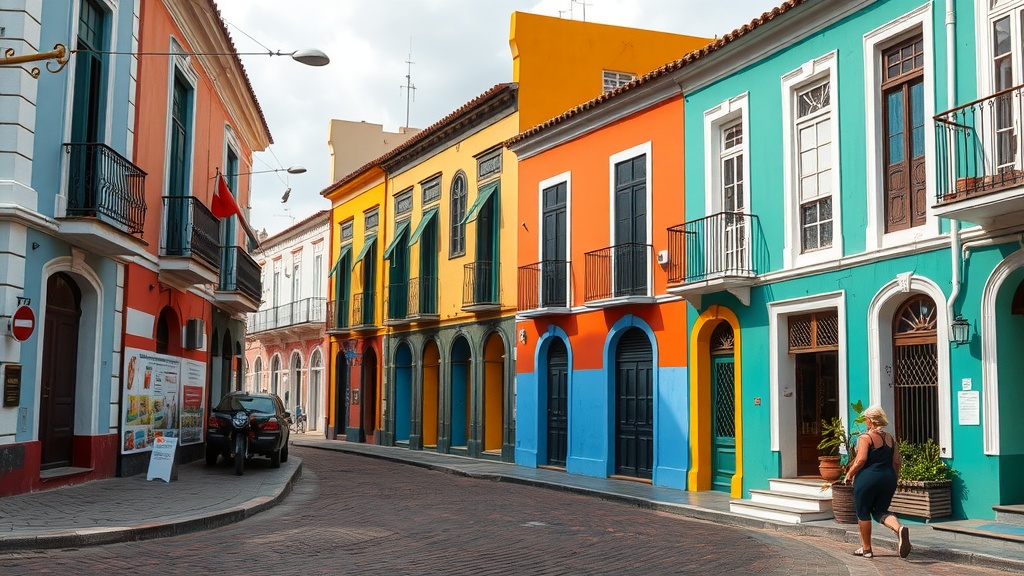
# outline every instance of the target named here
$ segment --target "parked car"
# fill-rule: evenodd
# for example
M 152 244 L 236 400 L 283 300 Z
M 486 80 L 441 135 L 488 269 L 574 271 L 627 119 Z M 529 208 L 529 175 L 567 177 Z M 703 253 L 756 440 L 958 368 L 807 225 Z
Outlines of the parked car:
M 290 416 L 280 398 L 276 394 L 235 391 L 227 393 L 211 412 L 207 423 L 206 462 L 209 467 L 215 465 L 220 455 L 233 458 L 236 474 L 242 475 L 245 460 L 259 455 L 270 457 L 273 468 L 288 460 L 288 448 Z

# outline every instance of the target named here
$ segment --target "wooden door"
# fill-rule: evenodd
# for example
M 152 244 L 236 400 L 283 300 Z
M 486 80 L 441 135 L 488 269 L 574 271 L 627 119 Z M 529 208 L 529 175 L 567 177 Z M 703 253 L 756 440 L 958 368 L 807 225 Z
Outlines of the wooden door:
M 615 466 L 616 474 L 641 478 L 651 478 L 653 474 L 653 355 L 650 342 L 643 331 L 635 328 L 628 331 L 619 342 L 616 357 L 616 402 L 615 413 L 616 429 Z
M 615 233 L 613 253 L 614 287 L 614 296 L 647 295 L 647 289 L 647 216 L 646 155 L 641 155 L 635 158 L 615 165 Z
M 567 351 L 563 340 L 555 338 L 548 351 L 547 374 L 547 464 L 557 466 L 565 466 L 567 454 L 568 406 L 567 387 L 568 365 Z
M 73 279 L 61 272 L 51 276 L 47 283 L 47 306 L 44 326 L 39 438 L 41 445 L 41 470 L 72 465 L 77 373 L 77 357 L 81 302 L 80 292 Z
M 836 352 L 819 352 L 796 355 L 796 385 L 797 407 L 796 432 L 797 444 L 797 475 L 802 476 L 818 476 L 818 457 L 820 453 L 817 447 L 821 440 L 821 422 L 838 416 L 838 356 Z
M 566 210 L 567 200 L 567 186 L 564 182 L 543 191 L 543 217 L 541 307 L 566 307 L 567 287 L 567 226 Z

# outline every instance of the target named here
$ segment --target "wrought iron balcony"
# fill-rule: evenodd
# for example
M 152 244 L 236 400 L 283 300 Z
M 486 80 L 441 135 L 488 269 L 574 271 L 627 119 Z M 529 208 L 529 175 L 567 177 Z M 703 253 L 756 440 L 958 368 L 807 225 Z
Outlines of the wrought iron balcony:
M 326 321 L 326 331 L 330 333 L 344 332 L 350 327 L 349 320 L 349 300 L 332 300 L 327 302 Z
M 462 311 L 479 312 L 496 310 L 500 308 L 500 268 L 498 262 L 477 261 L 464 266 L 463 301 Z
M 322 297 L 312 297 L 249 314 L 247 332 L 252 333 L 303 327 L 310 325 L 322 325 L 325 321 L 325 309 L 329 309 L 328 317 L 334 308 Z M 344 318 L 347 322 L 347 312 Z
M 407 319 L 416 320 L 436 319 L 438 314 L 438 279 L 434 277 L 411 278 L 408 285 Z
M 517 301 L 518 309 L 521 315 L 541 315 L 547 313 L 558 313 L 566 311 L 568 307 L 568 283 L 570 268 L 570 261 L 560 260 L 548 260 L 518 267 L 518 296 Z
M 647 244 L 633 243 L 625 243 L 585 253 L 585 305 L 612 305 L 646 301 L 651 295 L 651 288 L 649 283 L 652 246 Z
M 355 330 L 376 328 L 375 309 L 375 292 L 371 291 L 364 291 L 366 292 L 357 293 L 352 296 L 352 324 L 351 328 Z
M 258 309 L 261 297 L 261 269 L 254 259 L 240 246 L 223 247 L 223 259 L 220 272 L 220 281 L 218 285 L 216 298 L 219 304 L 237 312 L 253 312 Z M 239 299 L 238 294 L 244 298 Z
M 408 283 L 394 283 L 388 285 L 388 293 L 386 309 L 387 312 L 386 319 L 387 324 L 404 323 L 408 312 L 408 306 L 409 288 Z
M 762 239 L 758 216 L 750 214 L 723 212 L 684 223 L 668 229 L 668 249 L 669 257 L 668 274 L 669 292 L 680 294 L 699 307 L 699 295 L 721 291 L 729 291 L 745 302 L 749 297 L 749 289 L 759 273 L 763 273 L 767 255 Z
M 164 215 L 164 225 L 160 256 L 186 260 L 186 266 L 174 267 L 169 263 L 161 262 L 161 269 L 174 273 L 181 273 L 186 281 L 193 283 L 206 281 L 212 283 L 217 281 L 216 271 L 220 268 L 221 253 L 218 239 L 220 222 L 203 203 L 193 196 L 164 196 L 163 201 Z M 209 279 L 207 274 L 198 273 L 189 263 L 200 262 L 214 271 L 213 279 Z
M 984 225 L 989 224 L 1001 216 L 1024 211 L 1024 132 L 1021 119 L 1024 114 L 1024 84 L 1001 91 L 934 116 L 936 135 L 936 190 L 937 198 L 936 213 L 941 216 L 966 220 Z

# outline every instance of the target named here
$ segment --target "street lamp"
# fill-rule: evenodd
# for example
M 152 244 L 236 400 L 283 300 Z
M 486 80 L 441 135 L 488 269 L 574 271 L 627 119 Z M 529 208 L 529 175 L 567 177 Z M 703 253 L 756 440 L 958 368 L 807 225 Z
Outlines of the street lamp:
M 244 172 L 231 175 L 233 176 L 237 176 L 255 174 L 277 172 L 286 172 L 290 174 L 301 174 L 306 172 L 307 170 L 304 166 L 298 165 L 294 165 L 287 168 L 271 169 L 247 172 Z

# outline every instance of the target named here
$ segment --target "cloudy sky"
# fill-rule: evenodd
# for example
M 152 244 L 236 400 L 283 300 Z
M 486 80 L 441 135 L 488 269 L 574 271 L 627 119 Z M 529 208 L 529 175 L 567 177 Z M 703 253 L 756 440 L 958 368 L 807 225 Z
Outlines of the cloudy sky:
M 269 151 L 255 155 L 253 170 L 305 165 L 306 174 L 269 173 L 253 176 L 251 224 L 274 234 L 318 210 L 331 207 L 318 193 L 330 183 L 328 125 L 331 118 L 382 124 L 387 131 L 395 131 L 406 123 L 405 84 L 411 45 L 412 81 L 416 88 L 408 124 L 425 128 L 497 83 L 511 81 L 512 71 L 508 38 L 511 12 L 518 11 L 581 20 L 585 21 L 709 37 L 722 36 L 783 2 L 778 0 L 587 0 L 586 5 L 576 0 L 291 0 L 216 0 L 239 51 L 292 50 L 310 47 L 322 49 L 332 60 L 325 68 L 306 67 L 285 58 L 242 57 L 275 140 Z M 288 187 L 292 190 L 286 204 L 279 201 Z

